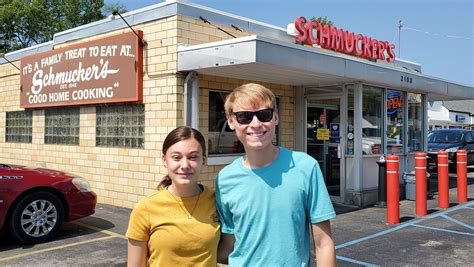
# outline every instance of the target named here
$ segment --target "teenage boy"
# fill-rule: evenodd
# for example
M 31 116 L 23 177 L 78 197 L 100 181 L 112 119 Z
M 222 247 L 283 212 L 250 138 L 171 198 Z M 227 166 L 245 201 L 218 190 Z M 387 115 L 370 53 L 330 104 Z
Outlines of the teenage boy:
M 274 94 L 262 85 L 250 83 L 237 87 L 225 100 L 225 110 L 229 127 L 233 130 L 245 149 L 245 154 L 220 171 L 216 179 L 216 196 L 217 206 L 220 216 L 222 233 L 218 259 L 225 264 L 227 259 L 230 266 L 310 266 L 310 225 L 314 237 L 317 265 L 322 266 L 335 266 L 335 249 L 331 234 L 330 219 L 336 217 L 317 161 L 305 153 L 293 151 L 272 144 L 275 134 L 275 128 L 279 121 Z

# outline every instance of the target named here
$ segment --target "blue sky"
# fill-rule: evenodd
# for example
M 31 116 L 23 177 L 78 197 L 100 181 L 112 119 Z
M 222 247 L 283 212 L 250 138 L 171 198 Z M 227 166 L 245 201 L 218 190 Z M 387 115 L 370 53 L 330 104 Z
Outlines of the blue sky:
M 264 0 L 193 0 L 191 2 L 285 28 L 288 23 L 292 23 L 298 16 L 313 17 L 325 16 L 333 22 L 334 26 L 362 34 L 380 40 L 386 40 L 396 45 L 395 51 L 398 58 L 398 22 L 402 19 L 404 27 L 401 32 L 401 58 L 410 61 L 421 64 L 423 73 L 429 75 L 467 85 L 474 86 L 474 1 L 470 0 L 394 0 L 390 1 L 380 0 L 302 0 L 298 1 Z M 105 0 L 106 3 L 122 3 L 128 11 L 162 2 L 158 0 Z

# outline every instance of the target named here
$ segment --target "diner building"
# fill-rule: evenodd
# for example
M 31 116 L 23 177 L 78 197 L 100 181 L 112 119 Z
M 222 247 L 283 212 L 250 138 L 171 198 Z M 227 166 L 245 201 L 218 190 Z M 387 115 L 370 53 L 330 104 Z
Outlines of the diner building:
M 173 0 L 135 10 L 55 34 L 52 41 L 5 54 L 0 60 L 0 163 L 17 164 L 63 170 L 83 176 L 89 180 L 101 203 L 131 208 L 141 198 L 154 192 L 158 183 L 167 172 L 162 163 L 161 147 L 166 134 L 177 126 L 188 125 L 199 129 L 207 138 L 207 164 L 199 180 L 212 188 L 217 172 L 243 153 L 243 148 L 227 125 L 224 112 L 224 100 L 231 90 L 244 83 L 255 82 L 263 84 L 275 92 L 280 119 L 274 144 L 306 152 L 319 161 L 332 200 L 336 203 L 364 206 L 372 205 L 377 201 L 378 183 L 378 160 L 382 155 L 397 154 L 400 159 L 400 186 L 403 195 L 403 173 L 413 171 L 414 152 L 427 150 L 427 101 L 474 99 L 474 88 L 423 74 L 421 66 L 397 58 L 395 45 L 366 34 L 319 23 L 303 17 L 288 17 L 288 28 L 282 28 L 250 19 L 181 0 Z

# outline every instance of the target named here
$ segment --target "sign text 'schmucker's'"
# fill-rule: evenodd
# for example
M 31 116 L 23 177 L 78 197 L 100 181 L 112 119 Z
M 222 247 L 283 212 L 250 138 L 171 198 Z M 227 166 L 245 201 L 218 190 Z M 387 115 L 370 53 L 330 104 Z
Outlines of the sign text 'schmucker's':
M 295 40 L 299 43 L 311 45 L 318 45 L 323 48 L 374 60 L 385 60 L 388 62 L 393 62 L 395 58 L 394 50 L 395 46 L 387 41 L 381 41 L 359 34 L 342 29 L 339 29 L 330 25 L 324 25 L 316 21 L 312 20 L 308 22 L 304 17 L 299 17 L 294 21 L 295 35 Z
M 27 108 L 61 106 L 121 102 L 131 102 L 142 101 L 142 91 L 143 49 L 137 36 L 132 33 L 126 33 L 88 42 L 21 58 L 21 88 L 20 107 Z M 138 32 L 141 37 L 143 32 Z

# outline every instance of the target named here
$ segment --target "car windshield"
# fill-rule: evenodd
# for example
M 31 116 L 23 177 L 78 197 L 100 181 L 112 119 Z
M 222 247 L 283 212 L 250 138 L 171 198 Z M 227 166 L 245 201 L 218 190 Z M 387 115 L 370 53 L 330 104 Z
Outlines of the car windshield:
M 462 139 L 462 134 L 461 132 L 441 131 L 436 132 L 435 130 L 435 132 L 431 132 L 428 136 L 428 143 L 457 143 L 461 141 Z

